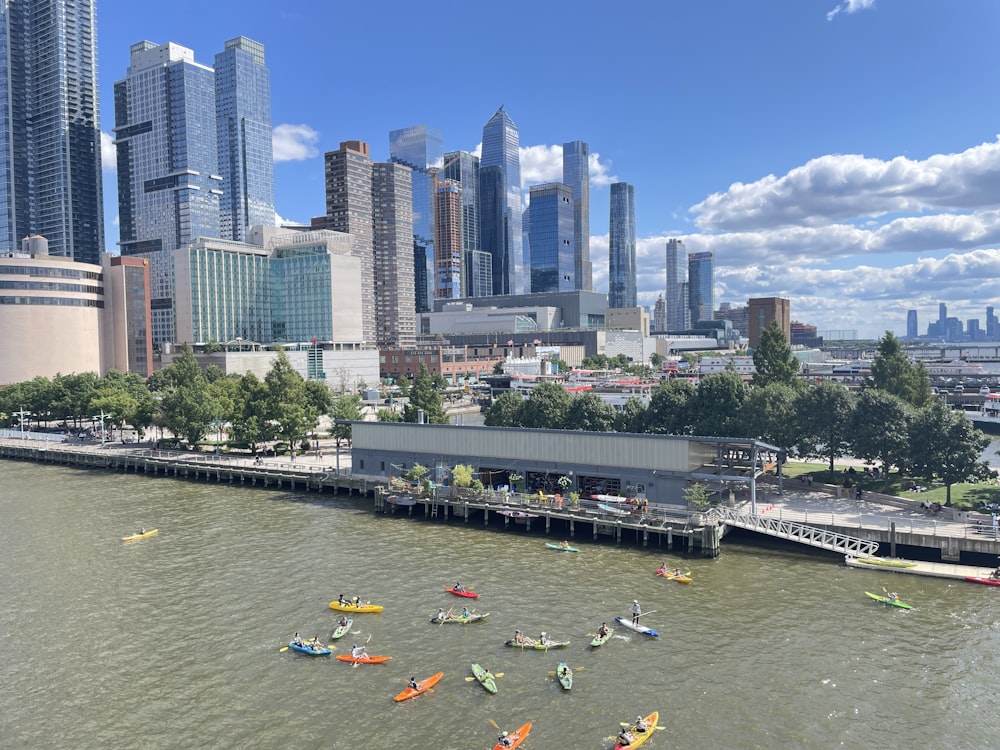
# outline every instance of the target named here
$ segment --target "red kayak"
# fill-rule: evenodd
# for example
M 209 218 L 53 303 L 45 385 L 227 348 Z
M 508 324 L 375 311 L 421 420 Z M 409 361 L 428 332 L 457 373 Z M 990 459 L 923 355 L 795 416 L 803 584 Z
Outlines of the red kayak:
M 966 576 L 964 580 L 976 583 L 987 585 L 996 586 L 1000 586 L 1000 579 L 986 578 L 982 577 Z
M 465 589 L 457 590 L 453 587 L 446 587 L 445 590 L 457 596 L 469 598 L 478 598 L 480 594 Z

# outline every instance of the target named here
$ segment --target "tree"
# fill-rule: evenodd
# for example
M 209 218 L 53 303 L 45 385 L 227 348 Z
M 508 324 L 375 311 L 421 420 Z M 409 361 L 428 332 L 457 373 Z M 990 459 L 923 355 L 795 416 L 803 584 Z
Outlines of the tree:
M 449 419 L 444 410 L 441 393 L 435 385 L 435 378 L 431 375 L 426 366 L 422 364 L 412 383 L 409 401 L 404 408 L 403 412 L 402 421 L 414 423 L 418 422 L 419 412 L 423 412 L 424 422 L 432 424 L 449 424 Z
M 519 393 L 509 391 L 502 394 L 495 399 L 486 412 L 484 422 L 485 426 L 493 426 L 512 427 L 523 426 L 521 422 L 521 415 L 525 403 Z
M 410 382 L 408 378 L 404 376 L 401 376 L 395 380 L 399 388 L 399 393 L 401 397 L 405 398 L 409 396 L 410 390 Z
M 634 397 L 630 397 L 616 414 L 614 430 L 618 432 L 638 434 L 643 432 L 645 428 L 645 421 L 647 406 L 638 398 Z
M 403 417 L 398 412 L 385 408 L 379 408 L 376 413 L 376 420 L 379 422 L 403 422 Z
M 207 381 L 189 346 L 185 345 L 181 348 L 180 356 L 164 370 L 170 371 L 160 382 L 168 385 L 160 400 L 159 423 L 177 437 L 184 437 L 191 446 L 197 445 L 205 436 L 217 412 L 217 407 L 210 395 Z
M 691 421 L 691 405 L 695 399 L 696 388 L 689 380 L 663 380 L 653 392 L 650 402 L 643 415 L 643 433 L 682 435 L 690 433 Z
M 743 422 L 749 436 L 765 441 L 787 451 L 795 445 L 799 430 L 796 406 L 797 388 L 782 382 L 772 382 L 765 386 L 752 388 L 743 406 Z
M 729 371 L 704 377 L 698 386 L 691 404 L 691 434 L 705 436 L 732 437 L 745 437 L 745 428 L 742 422 L 743 404 L 747 398 L 748 390 L 746 385 L 738 374 Z
M 283 349 L 278 348 L 277 356 L 264 380 L 267 391 L 267 416 L 274 426 L 275 436 L 284 439 L 291 449 L 318 425 L 319 411 L 316 407 L 301 375 L 293 369 Z
M 891 393 L 915 407 L 925 406 L 931 399 L 930 378 L 923 363 L 913 363 L 903 350 L 901 344 L 891 331 L 887 331 L 878 346 L 878 352 L 871 366 L 870 386 Z
M 474 474 L 473 466 L 463 464 L 459 464 L 452 468 L 451 472 L 455 487 L 460 488 L 469 488 L 473 480 Z
M 830 473 L 834 471 L 834 460 L 849 452 L 855 402 L 853 395 L 842 385 L 825 380 L 810 385 L 796 396 L 795 409 L 797 426 L 796 451 L 799 455 L 807 457 L 822 457 L 828 459 Z
M 350 424 L 340 424 L 340 420 L 361 421 L 365 418 L 362 411 L 363 403 L 361 397 L 355 394 L 342 396 L 334 401 L 330 414 L 334 421 L 332 433 L 336 439 L 338 448 L 342 439 L 351 442 L 352 433 Z
M 710 505 L 711 494 L 708 488 L 704 483 L 697 482 L 686 487 L 682 493 L 688 506 L 697 510 L 703 510 Z
M 572 399 L 566 417 L 565 427 L 568 429 L 596 432 L 609 432 L 613 430 L 615 423 L 615 410 L 594 393 L 589 391 Z
M 951 488 L 953 484 L 964 481 L 979 472 L 979 457 L 989 443 L 989 438 L 979 430 L 961 413 L 949 409 L 942 400 L 933 400 L 929 405 L 917 411 L 910 424 L 909 437 L 910 452 L 909 457 L 911 470 L 917 475 L 931 481 L 938 477 L 946 486 L 946 505 L 951 505 Z
M 533 388 L 529 399 L 523 410 L 521 419 L 523 427 L 536 428 L 563 429 L 566 424 L 572 398 L 561 385 L 551 382 L 542 382 Z
M 852 455 L 870 462 L 880 461 L 886 474 L 892 466 L 903 466 L 908 458 L 908 421 L 910 414 L 910 406 L 899 397 L 885 391 L 876 389 L 867 389 L 860 392 L 854 412 L 850 442 Z
M 753 359 L 756 371 L 751 382 L 756 387 L 762 387 L 772 383 L 780 383 L 791 386 L 797 385 L 798 379 L 799 362 L 794 356 L 791 346 L 776 321 L 772 321 L 761 333 L 759 344 L 754 350 Z
M 231 437 L 234 442 L 247 445 L 255 454 L 260 444 L 273 439 L 274 427 L 268 418 L 267 405 L 267 387 L 255 374 L 248 372 L 239 378 L 233 405 L 231 421 Z

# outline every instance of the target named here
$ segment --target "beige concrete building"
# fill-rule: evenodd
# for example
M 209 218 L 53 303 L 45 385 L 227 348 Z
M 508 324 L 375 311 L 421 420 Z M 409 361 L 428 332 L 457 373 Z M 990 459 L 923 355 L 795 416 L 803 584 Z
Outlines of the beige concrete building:
M 624 330 L 637 331 L 644 337 L 650 337 L 650 318 L 648 313 L 643 307 L 634 307 L 630 308 L 609 308 L 606 314 L 605 325 L 608 330 Z

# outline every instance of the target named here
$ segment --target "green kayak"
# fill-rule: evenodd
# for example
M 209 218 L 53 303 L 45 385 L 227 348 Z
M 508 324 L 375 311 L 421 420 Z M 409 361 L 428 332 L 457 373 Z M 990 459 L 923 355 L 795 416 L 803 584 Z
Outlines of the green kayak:
M 865 594 L 872 599 L 881 602 L 881 603 L 905 609 L 913 609 L 912 605 L 908 604 L 897 599 L 891 599 L 887 596 L 880 595 L 866 591 Z
M 559 662 L 556 672 L 556 676 L 563 689 L 570 690 L 572 686 L 573 678 L 573 671 L 568 666 L 566 662 Z
M 473 673 L 481 685 L 490 693 L 497 693 L 497 686 L 493 675 L 487 670 L 476 663 L 472 663 L 472 669 Z
M 561 545 L 563 544 L 546 543 L 546 547 L 560 551 L 569 552 L 579 552 L 579 549 L 571 546 Z
M 346 618 L 346 624 L 338 626 L 332 633 L 331 638 L 333 640 L 339 639 L 348 633 L 353 623 L 353 618 Z
M 608 628 L 603 636 L 599 634 L 594 637 L 590 644 L 593 647 L 598 647 L 602 645 L 607 642 L 613 634 L 615 630 Z

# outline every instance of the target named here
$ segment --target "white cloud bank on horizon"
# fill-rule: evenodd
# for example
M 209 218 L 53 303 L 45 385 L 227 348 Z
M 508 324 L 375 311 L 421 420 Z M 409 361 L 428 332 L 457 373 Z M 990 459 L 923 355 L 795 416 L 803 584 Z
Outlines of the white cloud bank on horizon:
M 562 181 L 563 159 L 563 145 L 536 145 L 520 147 L 519 152 L 522 190 L 526 191 L 532 185 Z M 599 152 L 591 152 L 588 157 L 588 171 L 590 186 L 606 186 L 619 179 L 610 174 L 610 164 L 601 161 Z M 477 147 L 481 150 L 481 144 Z
M 826 14 L 827 21 L 832 21 L 840 12 L 851 14 L 863 9 L 869 9 L 873 7 L 875 0 L 844 0 L 833 9 Z
M 319 150 L 317 146 L 320 134 L 311 127 L 305 124 L 279 124 L 273 128 L 272 140 L 273 144 L 274 163 L 293 161 L 301 161 L 319 156 Z

